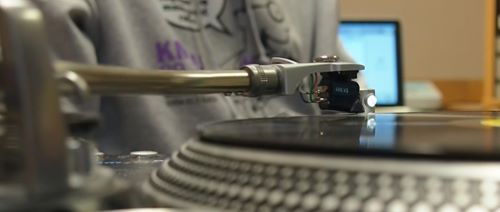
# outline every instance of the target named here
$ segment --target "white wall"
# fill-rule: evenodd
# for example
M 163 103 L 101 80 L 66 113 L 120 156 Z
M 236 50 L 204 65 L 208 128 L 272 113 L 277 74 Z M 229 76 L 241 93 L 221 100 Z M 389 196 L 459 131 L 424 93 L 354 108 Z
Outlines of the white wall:
M 449 80 L 462 79 L 473 80 L 482 79 L 484 69 L 485 7 L 485 0 L 341 0 L 341 15 L 343 19 L 399 19 L 402 24 L 404 64 L 405 79 L 430 79 L 439 80 L 444 79 Z

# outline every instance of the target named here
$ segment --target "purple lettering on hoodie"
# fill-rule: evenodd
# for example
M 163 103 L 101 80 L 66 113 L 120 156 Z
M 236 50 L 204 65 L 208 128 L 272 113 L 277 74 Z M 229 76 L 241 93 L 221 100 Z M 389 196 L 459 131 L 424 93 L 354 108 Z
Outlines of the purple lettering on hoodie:
M 255 59 L 257 57 L 253 55 L 243 55 L 240 59 L 240 67 L 251 64 L 255 64 L 257 63 Z
M 170 42 L 168 41 L 164 41 L 166 42 L 158 42 L 156 43 L 156 47 L 157 61 L 159 62 L 163 62 L 174 59 L 174 56 L 170 49 Z
M 170 41 L 165 41 L 163 42 L 159 41 L 155 43 L 156 51 L 157 61 L 159 69 L 180 70 L 185 70 L 187 67 L 186 63 L 192 64 L 195 68 L 199 69 L 203 69 L 204 67 L 202 59 L 200 55 L 195 53 L 191 53 L 183 46 L 181 42 L 177 41 L 172 42 Z

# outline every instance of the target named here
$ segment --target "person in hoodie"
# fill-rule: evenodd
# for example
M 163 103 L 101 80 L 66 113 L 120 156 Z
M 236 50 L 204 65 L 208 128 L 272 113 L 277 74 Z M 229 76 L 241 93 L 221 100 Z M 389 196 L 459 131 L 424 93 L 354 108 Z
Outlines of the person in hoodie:
M 243 65 L 254 63 L 268 64 L 271 57 L 276 56 L 289 58 L 302 62 L 310 62 L 315 56 L 336 54 L 343 58 L 348 58 L 337 41 L 338 2 L 334 0 L 301 1 L 279 0 L 124 0 L 31 0 L 43 12 L 51 45 L 55 59 L 92 64 L 115 65 L 163 71 L 175 71 L 209 69 L 237 69 Z M 102 96 L 77 107 L 82 111 L 99 113 L 102 122 L 98 134 L 98 146 L 101 151 L 110 154 L 124 154 L 136 150 L 153 150 L 166 154 L 178 149 L 181 145 L 196 133 L 196 126 L 215 121 L 260 117 L 288 116 L 320 113 L 317 105 L 303 103 L 298 96 L 257 98 L 235 97 L 227 97 L 221 94 L 208 95 L 145 95 L 123 96 Z

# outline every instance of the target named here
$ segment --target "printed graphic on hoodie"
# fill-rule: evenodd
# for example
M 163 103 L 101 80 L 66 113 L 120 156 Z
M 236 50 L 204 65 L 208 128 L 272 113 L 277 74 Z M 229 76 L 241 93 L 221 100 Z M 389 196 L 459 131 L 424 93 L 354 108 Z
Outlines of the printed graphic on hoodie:
M 261 41 L 266 50 L 266 56 L 271 57 L 276 56 L 289 58 L 291 59 L 298 58 L 299 52 L 299 46 L 297 37 L 294 37 L 296 34 L 286 18 L 285 12 L 275 0 L 253 0 L 251 11 L 253 11 L 256 21 L 258 24 L 258 29 Z M 244 12 L 247 13 L 249 9 L 245 9 Z
M 297 58 L 299 54 L 298 41 L 282 7 L 275 0 L 257 0 L 251 1 L 251 8 L 247 7 L 246 1 L 222 0 L 158 0 L 162 6 L 164 19 L 168 24 L 181 30 L 187 30 L 197 34 L 202 29 L 206 29 L 210 39 L 214 38 L 209 45 L 227 45 L 231 48 L 224 47 L 224 50 L 212 56 L 218 67 L 237 68 L 247 64 L 265 62 L 257 58 L 269 58 L 275 56 L 291 58 Z M 194 52 L 178 54 L 179 46 L 183 47 L 182 42 L 174 41 L 158 41 L 155 46 L 159 67 L 163 69 L 171 68 L 182 69 L 184 63 L 190 63 L 198 67 L 203 67 L 202 58 Z M 257 51 L 257 46 L 262 46 L 265 51 Z M 251 20 L 255 23 L 254 27 L 250 24 Z M 254 38 L 254 34 L 258 34 L 258 38 Z
M 203 62 L 200 55 L 196 53 L 190 52 L 183 46 L 181 42 L 177 41 L 158 41 L 155 46 L 157 58 L 158 68 L 162 69 L 175 70 L 183 70 L 187 69 L 186 62 L 194 65 L 196 69 L 203 69 L 204 67 Z
M 203 27 L 211 28 L 224 33 L 229 34 L 228 29 L 220 19 L 222 13 L 225 7 L 226 0 L 201 0 L 197 1 L 187 0 L 159 0 L 164 10 L 164 16 L 168 23 L 174 26 L 181 28 L 195 31 L 199 31 Z

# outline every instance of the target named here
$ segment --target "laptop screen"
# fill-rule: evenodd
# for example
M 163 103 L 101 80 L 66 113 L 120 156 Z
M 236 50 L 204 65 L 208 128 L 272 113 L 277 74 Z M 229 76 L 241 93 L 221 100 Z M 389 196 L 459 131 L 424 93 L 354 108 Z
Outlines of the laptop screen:
M 399 27 L 398 22 L 394 21 L 343 21 L 339 28 L 340 38 L 346 50 L 353 58 L 358 63 L 365 65 L 365 71 L 363 71 L 368 88 L 375 89 L 378 101 L 377 106 L 393 106 L 402 105 L 401 70 L 401 62 L 399 44 Z

